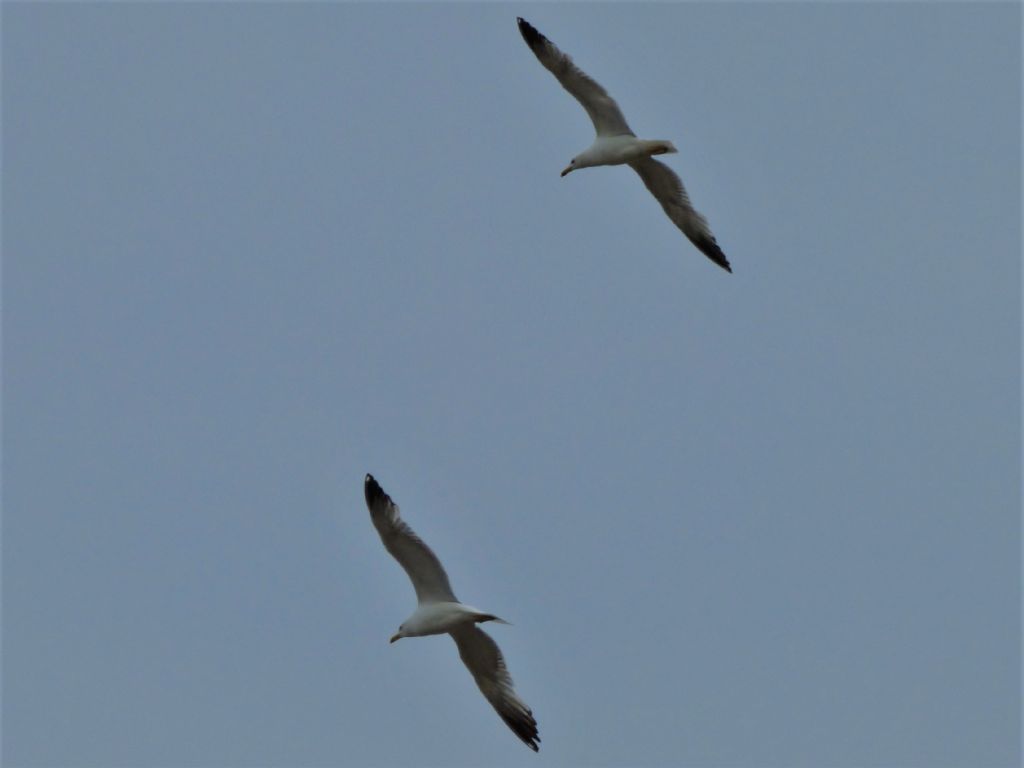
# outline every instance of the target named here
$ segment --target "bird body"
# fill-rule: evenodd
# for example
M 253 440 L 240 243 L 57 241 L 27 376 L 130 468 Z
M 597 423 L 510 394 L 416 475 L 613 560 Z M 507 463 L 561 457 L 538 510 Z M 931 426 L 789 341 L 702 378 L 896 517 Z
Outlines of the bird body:
M 589 167 L 626 164 L 652 155 L 674 153 L 678 151 L 671 142 L 664 140 L 643 140 L 623 133 L 613 136 L 598 135 L 591 146 L 576 156 L 567 168 L 561 172 L 563 176 L 574 170 Z
M 398 507 L 370 474 L 366 474 L 364 485 L 364 495 L 371 519 L 385 547 L 404 569 L 412 582 L 417 596 L 418 606 L 390 640 L 439 634 L 449 634 L 456 644 L 460 657 L 472 675 L 479 689 L 501 718 L 516 735 L 534 751 L 538 751 L 540 739 L 536 722 L 530 709 L 516 694 L 501 651 L 491 637 L 476 625 L 482 622 L 508 623 L 496 616 L 461 603 L 455 596 L 444 568 L 435 554 L 402 519 Z
M 391 643 L 403 637 L 415 637 L 448 633 L 461 627 L 479 622 L 494 621 L 501 623 L 508 623 L 497 617 L 456 601 L 457 602 L 432 602 L 419 604 L 413 614 L 400 625 L 398 633 L 391 637 Z

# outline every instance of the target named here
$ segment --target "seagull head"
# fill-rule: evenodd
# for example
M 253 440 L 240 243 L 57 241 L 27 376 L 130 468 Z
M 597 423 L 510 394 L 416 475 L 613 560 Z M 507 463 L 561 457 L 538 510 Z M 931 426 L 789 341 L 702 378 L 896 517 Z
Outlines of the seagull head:
M 570 164 L 563 170 L 561 172 L 560 176 L 564 177 L 571 172 L 577 169 L 577 158 L 574 157 L 570 162 Z
M 389 643 L 393 643 L 399 639 L 406 637 L 404 625 L 399 627 L 398 632 L 390 638 Z

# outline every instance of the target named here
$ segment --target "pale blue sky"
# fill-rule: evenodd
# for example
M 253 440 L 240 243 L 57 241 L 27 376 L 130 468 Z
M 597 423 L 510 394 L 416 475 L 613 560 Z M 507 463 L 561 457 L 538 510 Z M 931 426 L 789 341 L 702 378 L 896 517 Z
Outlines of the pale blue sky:
M 1006 768 L 1020 763 L 1020 6 L 1015 4 L 361 5 L 3 4 L 3 765 L 15 767 L 597 766 Z M 386 642 L 414 606 L 412 587 L 381 546 L 361 499 L 364 473 L 374 473 L 446 564 L 459 597 L 514 622 L 493 630 L 544 740 L 538 756 L 518 742 L 479 695 L 448 637 Z M 593 138 L 587 116 L 530 54 L 515 26 L 522 14 L 611 90 L 639 135 L 673 140 L 681 152 L 670 157 L 734 266 L 733 276 L 712 265 L 681 236 L 628 168 L 557 172 Z

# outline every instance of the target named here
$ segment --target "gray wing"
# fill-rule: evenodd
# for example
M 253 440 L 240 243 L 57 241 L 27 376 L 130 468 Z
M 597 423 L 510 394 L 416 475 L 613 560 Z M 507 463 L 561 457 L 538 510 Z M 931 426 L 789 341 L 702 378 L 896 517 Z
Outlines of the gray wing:
M 649 157 L 628 163 L 639 175 L 648 189 L 659 202 L 668 216 L 701 252 L 728 272 L 732 272 L 729 262 L 718 244 L 705 218 L 693 208 L 688 195 L 678 175 L 666 165 Z
M 462 660 L 473 676 L 480 690 L 502 719 L 515 734 L 534 751 L 539 751 L 540 739 L 536 722 L 530 709 L 516 694 L 502 654 L 494 640 L 474 624 L 466 624 L 450 632 L 457 645 Z
M 400 517 L 399 509 L 372 476 L 367 473 L 364 484 L 365 499 L 373 522 L 385 547 L 404 569 L 412 582 L 419 603 L 451 601 L 457 602 L 444 569 L 434 552 L 426 545 Z
M 609 95 L 604 88 L 575 65 L 570 57 L 562 52 L 548 39 L 522 18 L 516 18 L 522 36 L 542 65 L 552 73 L 566 90 L 578 100 L 591 118 L 598 136 L 634 135 L 617 104 Z

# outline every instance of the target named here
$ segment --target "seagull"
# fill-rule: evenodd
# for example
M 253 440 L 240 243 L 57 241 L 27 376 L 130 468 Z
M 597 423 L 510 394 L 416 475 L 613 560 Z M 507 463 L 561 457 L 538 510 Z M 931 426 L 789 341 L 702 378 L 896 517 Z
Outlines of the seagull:
M 597 137 L 590 147 L 577 155 L 561 173 L 562 178 L 576 169 L 605 165 L 627 164 L 636 171 L 672 221 L 703 254 L 728 272 L 732 272 L 730 265 L 703 216 L 695 210 L 681 181 L 673 170 L 651 156 L 677 152 L 675 146 L 668 140 L 639 140 L 629 127 L 618 105 L 602 86 L 575 65 L 572 59 L 523 18 L 517 17 L 518 26 L 523 38 L 540 62 L 583 107 L 593 123 Z
M 508 624 L 498 617 L 459 602 L 453 592 L 442 564 L 434 553 L 401 518 L 398 507 L 384 491 L 372 475 L 367 473 L 364 484 L 364 494 L 371 518 L 385 547 L 408 574 L 417 596 L 418 607 L 390 639 L 391 644 L 402 637 L 414 637 L 446 633 L 451 635 L 458 648 L 461 659 L 469 670 L 481 692 L 512 731 L 535 752 L 539 751 L 540 739 L 536 722 L 530 709 L 517 695 L 500 649 L 491 637 L 478 627 L 477 623 L 491 621 Z

